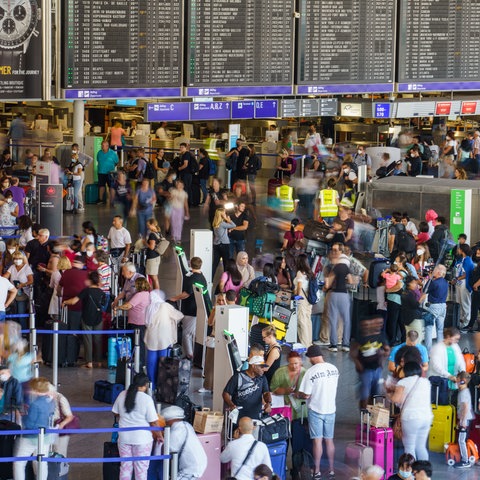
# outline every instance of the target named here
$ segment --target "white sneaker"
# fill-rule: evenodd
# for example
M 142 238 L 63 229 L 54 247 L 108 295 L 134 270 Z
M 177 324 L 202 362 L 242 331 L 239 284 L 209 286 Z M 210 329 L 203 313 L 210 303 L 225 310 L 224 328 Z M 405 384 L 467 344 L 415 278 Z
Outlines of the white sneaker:
M 350 350 L 351 349 L 347 346 L 343 346 L 342 349 L 343 352 L 349 352 Z
M 328 347 L 328 350 L 331 352 L 338 352 L 338 348 L 336 346 L 332 345 Z
M 201 388 L 197 391 L 200 393 L 212 393 L 212 390 L 207 389 L 202 387 L 203 388 Z

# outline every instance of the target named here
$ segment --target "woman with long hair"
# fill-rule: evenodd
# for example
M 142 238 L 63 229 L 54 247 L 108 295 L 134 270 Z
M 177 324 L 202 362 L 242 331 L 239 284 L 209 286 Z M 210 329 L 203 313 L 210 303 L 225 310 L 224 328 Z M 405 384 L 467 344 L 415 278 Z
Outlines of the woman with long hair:
M 242 275 L 240 272 L 234 259 L 229 258 L 226 262 L 225 266 L 225 270 L 220 279 L 219 284 L 219 292 L 226 292 L 230 290 L 234 290 L 237 296 L 240 290 L 244 283 L 243 280 Z
M 297 259 L 296 265 L 297 273 L 293 282 L 295 290 L 295 295 L 302 297 L 301 299 L 297 301 L 298 337 L 300 343 L 307 347 L 312 344 L 312 324 L 311 319 L 312 305 L 308 302 L 307 297 L 309 286 L 309 281 L 313 279 L 313 273 L 309 266 L 307 254 L 300 254 Z
M 117 398 L 112 408 L 112 412 L 118 417 L 119 428 L 132 427 L 140 427 L 159 426 L 158 417 L 153 400 L 147 393 L 149 382 L 148 376 L 143 373 L 138 373 L 134 378 L 128 389 L 121 392 Z M 159 440 L 163 437 L 160 431 L 138 430 L 119 432 L 118 445 L 120 457 L 137 457 L 150 456 L 152 449 L 153 439 Z M 120 479 L 130 479 L 134 470 L 136 480 L 146 480 L 149 466 L 149 460 L 138 460 L 134 462 L 121 462 L 120 473 Z
M 274 260 L 273 267 L 276 278 L 276 282 L 281 289 L 291 290 L 293 285 L 290 272 L 286 263 L 285 257 L 281 256 L 277 256 Z
M 275 326 L 271 325 L 266 327 L 262 329 L 262 336 L 263 340 L 267 347 L 267 350 L 264 356 L 265 360 L 265 364 L 269 367 L 264 369 L 264 374 L 269 384 L 270 384 L 274 374 L 280 366 L 281 360 L 281 347 L 278 342 L 276 336 L 276 331 Z
M 226 269 L 226 263 L 230 256 L 230 240 L 228 234 L 228 230 L 236 227 L 236 223 L 232 222 L 229 216 L 223 207 L 221 207 L 216 210 L 212 224 L 213 230 L 213 255 L 212 278 L 214 278 L 221 258 L 223 262 L 224 272 Z
M 185 189 L 185 185 L 182 179 L 178 179 L 174 188 L 170 189 L 170 197 L 168 201 L 170 208 L 170 215 L 171 233 L 173 241 L 178 244 L 181 242 L 184 220 L 189 220 L 190 218 L 188 202 L 188 195 Z
M 85 235 L 82 239 L 81 251 L 84 252 L 88 243 L 93 243 L 95 247 L 97 247 L 98 237 L 98 235 L 96 229 L 91 221 L 86 221 L 82 223 L 82 228 L 85 234 Z
M 157 247 L 162 240 L 161 229 L 156 219 L 151 217 L 147 222 L 147 226 L 149 233 L 146 243 L 147 244 L 146 257 L 146 273 L 150 278 L 152 282 L 152 289 L 159 289 L 160 286 L 158 277 L 161 260 L 161 256 L 156 250 Z

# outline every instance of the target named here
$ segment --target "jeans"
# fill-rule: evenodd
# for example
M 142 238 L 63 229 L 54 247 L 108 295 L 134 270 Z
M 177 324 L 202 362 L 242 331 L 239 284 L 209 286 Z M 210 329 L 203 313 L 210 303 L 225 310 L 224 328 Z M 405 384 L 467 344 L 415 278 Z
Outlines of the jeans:
M 245 239 L 239 240 L 230 239 L 230 245 L 229 250 L 230 254 L 230 258 L 235 258 L 235 253 L 237 254 L 240 252 L 245 251 L 246 247 L 246 243 Z
M 366 369 L 360 373 L 360 379 L 361 383 L 360 390 L 360 399 L 364 401 L 368 400 L 369 398 L 380 394 L 380 385 L 379 381 L 382 377 L 382 368 L 380 367 L 376 369 Z
M 74 196 L 74 208 L 75 210 L 79 208 L 79 195 L 82 183 L 82 181 L 80 180 L 73 180 Z
M 167 357 L 167 349 L 155 351 L 150 350 L 146 349 L 146 362 L 147 374 L 149 378 L 152 385 L 152 391 L 155 391 L 156 385 L 156 380 L 158 373 L 158 364 L 161 357 Z
M 148 208 L 149 209 L 137 211 L 138 229 L 140 235 L 144 238 L 146 238 L 146 234 L 147 230 L 146 224 L 147 220 L 153 217 L 153 213 L 152 209 Z
M 418 460 L 428 460 L 429 458 L 428 451 L 426 446 L 431 425 L 431 418 L 417 418 L 413 421 L 412 419 L 404 421 L 402 417 L 402 441 L 404 448 L 404 453 L 408 453 L 414 456 Z
M 437 342 L 443 341 L 443 334 L 444 324 L 446 313 L 446 303 L 435 303 L 429 305 L 428 310 L 435 316 L 435 320 L 437 331 Z M 432 344 L 432 331 L 435 325 L 430 326 L 425 326 L 425 345 L 428 351 L 430 351 Z
M 351 306 L 350 295 L 347 293 L 336 292 L 332 291 L 329 296 L 327 304 L 328 308 L 328 316 L 330 324 L 330 344 L 335 347 L 338 343 L 337 330 L 339 318 L 343 320 L 344 324 L 343 331 L 343 337 L 342 346 L 350 346 L 351 322 Z
M 320 333 L 321 319 L 321 315 L 320 313 L 318 314 L 313 314 L 311 315 L 312 327 L 312 338 L 314 342 L 318 340 L 319 340 Z
M 201 203 L 205 203 L 206 200 L 208 196 L 207 183 L 207 179 L 205 178 L 201 178 L 199 179 L 200 183 L 200 187 L 202 192 L 202 196 Z

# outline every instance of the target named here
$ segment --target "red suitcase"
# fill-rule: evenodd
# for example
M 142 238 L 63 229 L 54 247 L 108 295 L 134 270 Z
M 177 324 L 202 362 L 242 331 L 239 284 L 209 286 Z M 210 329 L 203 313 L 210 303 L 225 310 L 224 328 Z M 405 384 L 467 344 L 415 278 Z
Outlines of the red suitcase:
M 394 439 L 393 430 L 390 428 L 382 428 L 370 427 L 369 439 L 369 443 L 373 450 L 373 463 L 383 468 L 385 472 L 385 478 L 387 479 L 394 474 Z M 364 427 L 364 435 L 368 425 L 357 425 L 356 434 L 357 443 L 360 439 L 360 428 Z
M 220 461 L 221 447 L 221 433 L 210 433 L 208 434 L 199 434 L 197 435 L 204 449 L 207 456 L 208 462 L 207 468 L 203 475 L 198 480 L 209 480 L 222 478 L 221 473 L 221 465 Z

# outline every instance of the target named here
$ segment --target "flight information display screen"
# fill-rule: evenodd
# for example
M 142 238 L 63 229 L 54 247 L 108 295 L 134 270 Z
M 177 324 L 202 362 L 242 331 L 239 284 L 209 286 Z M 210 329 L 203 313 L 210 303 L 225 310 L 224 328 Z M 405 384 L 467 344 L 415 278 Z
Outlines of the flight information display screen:
M 188 0 L 187 51 L 187 69 L 186 76 L 188 96 L 251 95 L 277 95 L 291 94 L 293 90 L 293 50 L 294 2 L 288 0 Z
M 183 0 L 110 0 L 106 1 L 90 0 L 65 0 L 63 10 L 63 86 L 66 98 L 86 98 L 176 96 L 181 96 L 183 53 Z
M 300 0 L 300 18 L 297 60 L 297 94 L 343 93 L 377 93 L 393 91 L 394 83 L 396 12 L 396 0 Z
M 480 2 L 476 0 L 400 0 L 400 28 L 398 90 L 402 92 L 414 91 L 465 90 L 478 90 L 480 86 L 480 31 L 479 27 L 480 11 Z

